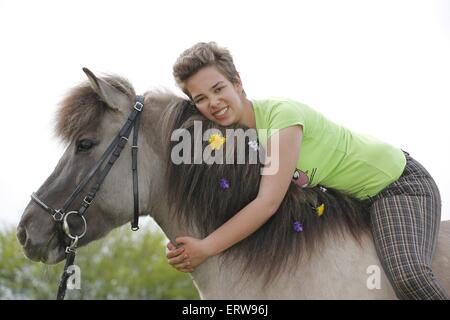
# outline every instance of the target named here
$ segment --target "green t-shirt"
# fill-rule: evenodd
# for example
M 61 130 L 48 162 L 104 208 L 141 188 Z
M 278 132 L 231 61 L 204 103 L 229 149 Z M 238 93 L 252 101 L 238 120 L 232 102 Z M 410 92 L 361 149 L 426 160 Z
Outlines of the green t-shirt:
M 343 191 L 360 199 L 365 199 L 378 193 L 401 176 L 406 164 L 406 160 L 402 150 L 369 136 L 353 132 L 348 129 L 329 120 L 317 111 L 302 103 L 287 99 L 252 100 L 255 115 L 258 137 L 263 146 L 267 147 L 267 140 L 272 134 L 280 129 L 295 125 L 301 125 L 303 129 L 303 136 L 297 168 L 306 178 L 307 186 L 321 185 Z

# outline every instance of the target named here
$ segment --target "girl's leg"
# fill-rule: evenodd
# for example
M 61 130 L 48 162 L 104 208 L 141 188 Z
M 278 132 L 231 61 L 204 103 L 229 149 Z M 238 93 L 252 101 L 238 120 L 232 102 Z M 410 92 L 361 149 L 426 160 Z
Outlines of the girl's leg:
M 370 209 L 373 237 L 380 261 L 399 299 L 449 299 L 448 295 L 434 275 L 431 266 L 439 229 L 441 206 L 439 191 L 434 181 L 427 171 L 416 161 L 406 154 L 407 162 L 406 168 L 399 180 L 393 183 L 374 198 Z

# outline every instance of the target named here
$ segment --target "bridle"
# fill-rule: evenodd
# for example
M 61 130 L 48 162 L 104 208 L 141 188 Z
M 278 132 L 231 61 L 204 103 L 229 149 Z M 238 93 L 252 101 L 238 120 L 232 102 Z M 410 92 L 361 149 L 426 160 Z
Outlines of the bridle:
M 140 95 L 136 95 L 133 109 L 125 123 L 120 130 L 101 157 L 89 172 L 77 186 L 70 196 L 66 200 L 60 209 L 55 209 L 48 205 L 38 197 L 36 193 L 32 193 L 31 198 L 35 202 L 52 216 L 55 222 L 59 223 L 64 233 L 70 240 L 70 244 L 65 248 L 66 257 L 66 261 L 63 273 L 59 284 L 57 296 L 58 301 L 64 299 L 67 286 L 67 281 L 71 275 L 68 271 L 69 266 L 73 265 L 75 258 L 78 241 L 86 234 L 87 228 L 87 223 L 84 215 L 94 199 L 104 180 L 121 153 L 128 140 L 131 130 L 133 130 L 132 159 L 133 192 L 134 204 L 134 214 L 131 223 L 131 229 L 136 232 L 139 228 L 138 224 L 139 218 L 139 204 L 138 173 L 137 169 L 138 139 L 140 118 L 144 105 L 144 97 Z M 97 176 L 97 180 L 83 199 L 82 203 L 77 211 L 68 211 L 68 209 L 73 202 L 83 191 L 87 184 L 91 181 L 94 176 Z M 83 227 L 82 231 L 77 234 L 71 234 L 68 218 L 71 215 L 80 219 Z M 102 167 L 106 161 L 106 164 Z

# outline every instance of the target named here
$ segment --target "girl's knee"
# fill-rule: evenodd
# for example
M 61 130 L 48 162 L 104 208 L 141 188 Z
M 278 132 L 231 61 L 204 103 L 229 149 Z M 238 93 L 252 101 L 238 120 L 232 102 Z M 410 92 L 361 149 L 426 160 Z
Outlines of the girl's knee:
M 397 295 L 401 299 L 423 300 L 440 299 L 448 299 L 448 296 L 439 284 L 430 267 L 421 265 L 417 266 L 408 266 L 407 272 L 400 272 L 392 277 L 392 284 Z

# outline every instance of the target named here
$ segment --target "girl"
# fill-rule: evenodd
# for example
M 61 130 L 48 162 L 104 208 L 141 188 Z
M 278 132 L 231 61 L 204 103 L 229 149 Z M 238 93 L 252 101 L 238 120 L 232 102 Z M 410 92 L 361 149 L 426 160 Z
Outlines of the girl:
M 169 242 L 167 257 L 170 264 L 180 271 L 189 272 L 210 257 L 218 254 L 250 235 L 265 223 L 276 211 L 283 199 L 293 178 L 303 187 L 320 185 L 341 190 L 359 199 L 369 201 L 373 237 L 380 261 L 398 297 L 402 299 L 448 299 L 448 295 L 433 274 L 431 264 L 440 222 L 440 197 L 438 188 L 429 173 L 406 152 L 370 137 L 355 133 L 326 119 L 323 115 L 304 104 L 287 99 L 249 100 L 246 96 L 241 80 L 229 51 L 212 42 L 197 44 L 182 53 L 174 65 L 173 73 L 177 83 L 204 116 L 222 126 L 228 126 L 237 123 L 255 129 L 272 129 L 273 134 L 258 137 L 266 149 L 268 157 L 276 160 L 274 173 L 262 176 L 258 196 L 219 228 L 202 240 L 186 236 L 175 239 L 180 248 Z M 273 157 L 271 144 L 278 140 L 278 157 Z

